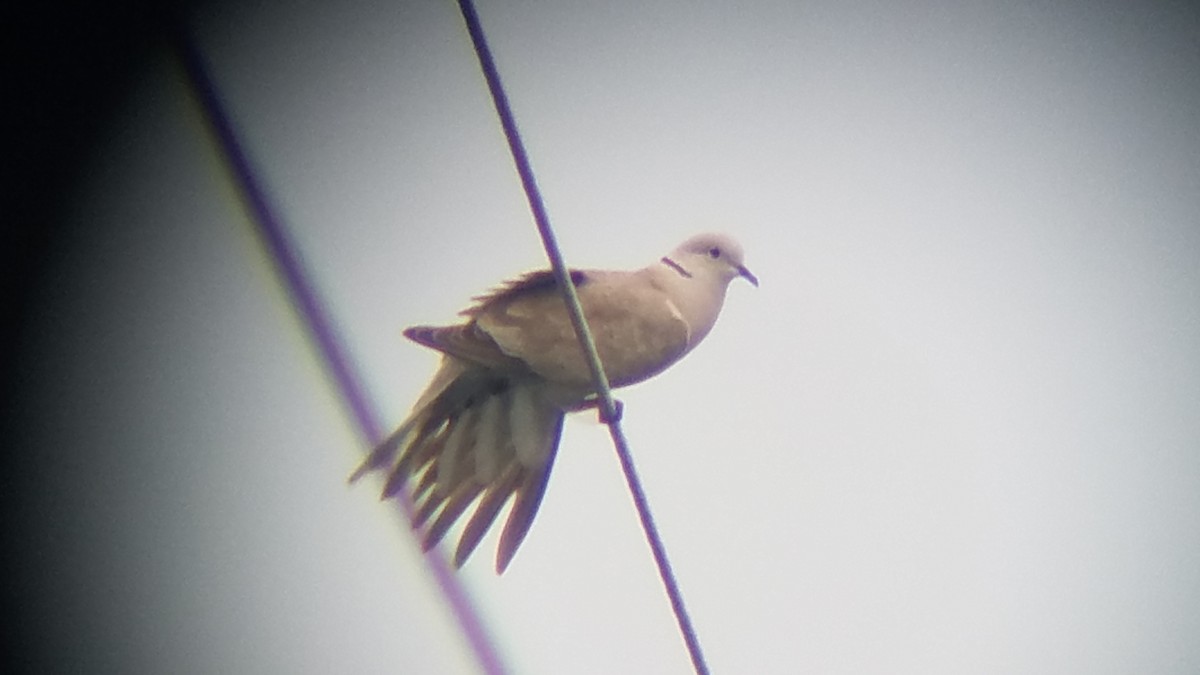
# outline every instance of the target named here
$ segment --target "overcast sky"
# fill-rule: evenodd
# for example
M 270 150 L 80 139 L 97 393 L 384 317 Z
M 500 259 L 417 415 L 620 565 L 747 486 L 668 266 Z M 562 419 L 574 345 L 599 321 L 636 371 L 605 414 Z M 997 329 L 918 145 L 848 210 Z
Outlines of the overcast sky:
M 1200 97 L 1200 23 L 1187 3 L 655 3 L 487 2 L 479 9 L 568 262 L 579 267 L 641 267 L 696 231 L 718 229 L 738 237 L 762 287 L 734 282 L 718 325 L 698 349 L 662 376 L 619 393 L 634 455 L 709 663 L 716 673 L 1191 673 L 1200 669 Z M 45 604 L 37 625 L 62 647 L 59 664 L 99 672 L 473 673 L 477 668 L 397 510 L 377 501 L 378 483 L 345 484 L 364 450 L 263 253 L 179 69 L 165 49 L 152 61 L 85 170 L 70 209 L 78 227 L 36 322 L 37 497 L 28 504 L 41 530 L 28 541 Z M 397 425 L 432 372 L 437 358 L 400 336 L 407 325 L 453 321 L 472 296 L 545 260 L 455 3 L 427 1 L 226 7 L 196 14 L 198 40 L 249 150 L 337 321 L 383 420 Z M 569 421 L 541 513 L 505 576 L 493 574 L 494 532 L 460 574 L 507 663 L 515 673 L 687 673 L 690 667 L 604 427 L 584 413 Z

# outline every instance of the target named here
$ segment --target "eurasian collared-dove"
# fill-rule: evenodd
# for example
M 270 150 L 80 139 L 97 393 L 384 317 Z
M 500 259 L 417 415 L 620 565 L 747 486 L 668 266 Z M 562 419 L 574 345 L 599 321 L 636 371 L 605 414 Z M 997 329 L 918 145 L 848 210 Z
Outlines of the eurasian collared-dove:
M 382 497 L 392 497 L 412 478 L 416 528 L 432 520 L 424 534 L 423 549 L 430 550 L 473 502 L 480 499 L 462 534 L 454 556 L 455 566 L 463 565 L 510 496 L 516 499 L 500 537 L 496 563 L 497 573 L 503 572 L 528 530 L 542 498 L 560 438 L 564 414 L 594 406 L 595 392 L 587 365 L 553 274 L 549 271 L 531 272 L 475 300 L 475 304 L 462 312 L 467 322 L 447 327 L 417 326 L 403 332 L 412 340 L 443 353 L 441 366 L 405 421 L 374 450 L 351 478 L 352 482 L 371 470 L 385 470 L 387 478 Z M 743 264 L 743 250 L 733 239 L 717 233 L 694 236 L 656 263 L 636 271 L 574 270 L 570 272 L 607 376 L 615 388 L 655 376 L 689 352 L 708 334 L 719 314 L 729 282 L 740 275 L 757 286 L 757 280 Z

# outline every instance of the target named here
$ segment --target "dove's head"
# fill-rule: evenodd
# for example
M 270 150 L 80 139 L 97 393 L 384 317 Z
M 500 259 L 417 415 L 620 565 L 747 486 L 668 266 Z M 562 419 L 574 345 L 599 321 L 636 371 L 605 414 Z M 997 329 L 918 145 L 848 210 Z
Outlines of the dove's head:
M 744 265 L 744 254 L 740 244 L 727 235 L 716 233 L 706 233 L 691 237 L 676 248 L 667 259 L 676 263 L 691 276 L 700 275 L 717 278 L 727 283 L 737 277 L 742 277 L 757 287 L 759 281 Z

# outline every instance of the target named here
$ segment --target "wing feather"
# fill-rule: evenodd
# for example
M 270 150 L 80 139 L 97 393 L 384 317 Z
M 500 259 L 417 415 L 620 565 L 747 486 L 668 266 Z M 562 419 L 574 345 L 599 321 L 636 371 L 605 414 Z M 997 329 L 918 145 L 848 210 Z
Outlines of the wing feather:
M 533 294 L 550 292 L 557 293 L 557 280 L 552 270 L 539 270 L 527 273 L 515 279 L 506 282 L 486 294 L 472 298 L 475 304 L 460 312 L 460 315 L 473 318 L 496 305 L 506 303 L 517 297 Z M 588 273 L 581 270 L 570 270 L 569 274 L 574 285 L 578 288 L 586 284 L 589 279 Z
M 691 335 L 689 327 L 667 292 L 654 283 L 654 278 L 644 271 L 637 272 L 588 272 L 585 283 L 579 287 L 579 298 L 608 378 L 614 386 L 622 386 L 643 380 L 663 370 L 688 351 Z M 552 382 L 590 389 L 591 376 L 565 305 L 554 286 L 534 285 L 521 292 L 506 292 L 491 299 L 472 314 L 472 329 L 486 334 L 501 352 L 522 362 L 536 374 Z

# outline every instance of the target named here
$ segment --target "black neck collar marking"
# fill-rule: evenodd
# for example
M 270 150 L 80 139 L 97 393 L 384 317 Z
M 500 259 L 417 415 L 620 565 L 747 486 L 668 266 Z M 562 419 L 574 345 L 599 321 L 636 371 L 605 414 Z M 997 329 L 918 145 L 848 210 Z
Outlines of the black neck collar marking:
M 662 263 L 668 266 L 685 278 L 692 278 L 693 275 L 676 262 L 669 257 L 665 256 L 661 259 Z

